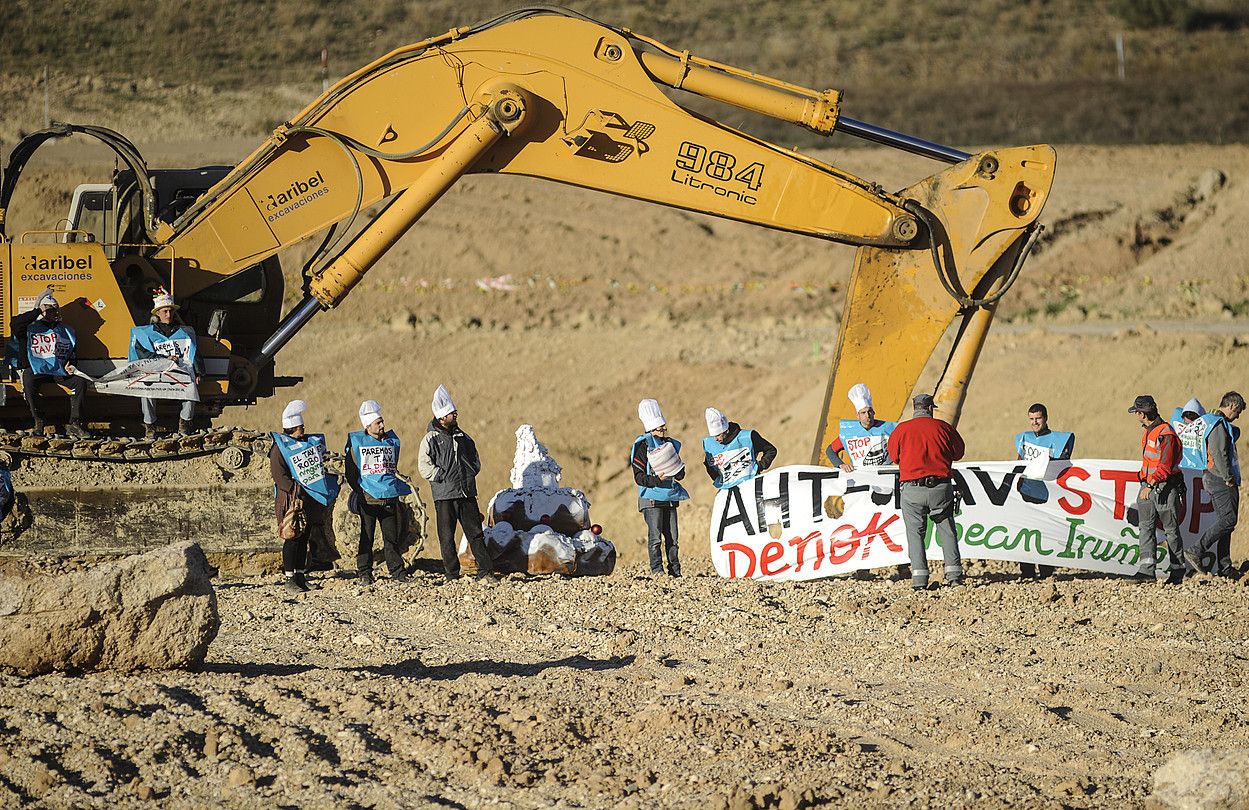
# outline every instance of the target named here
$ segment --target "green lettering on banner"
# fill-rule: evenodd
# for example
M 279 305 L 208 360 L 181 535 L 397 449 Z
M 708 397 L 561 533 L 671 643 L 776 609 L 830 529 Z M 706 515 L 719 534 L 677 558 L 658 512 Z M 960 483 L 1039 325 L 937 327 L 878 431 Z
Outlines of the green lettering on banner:
M 1134 541 L 1130 544 L 1127 544 L 1133 552 L 1133 558 L 1130 562 L 1126 560 L 1123 561 L 1131 565 L 1135 565 L 1139 562 L 1140 556 L 1139 536 L 1137 531 L 1131 526 L 1127 526 L 1120 530 L 1120 538 L 1129 537 Z
M 985 528 L 982 524 L 974 523 L 967 526 L 961 541 L 969 545 L 986 545 L 984 540 L 976 541 L 985 532 Z
M 1057 556 L 1064 559 L 1075 559 L 1077 555 L 1072 549 L 1077 537 L 1076 529 L 1085 522 L 1083 519 L 1075 518 L 1067 518 L 1069 525 L 1069 531 L 1067 540 L 1063 551 L 1059 552 Z
M 1016 535 L 1014 548 L 1022 542 L 1025 550 L 1033 550 L 1037 553 L 1044 556 L 1048 556 L 1054 553 L 1052 550 L 1048 550 L 1043 547 L 1042 540 L 1042 533 L 1038 530 L 1033 530 L 1023 529 Z

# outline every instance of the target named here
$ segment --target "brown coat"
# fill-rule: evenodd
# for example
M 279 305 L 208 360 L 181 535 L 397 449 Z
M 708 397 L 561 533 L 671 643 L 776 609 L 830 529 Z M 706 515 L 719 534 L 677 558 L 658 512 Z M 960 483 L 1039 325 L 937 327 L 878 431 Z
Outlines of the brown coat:
M 298 487 L 298 483 L 293 479 L 276 443 L 271 448 L 269 455 L 271 474 L 276 486 L 275 501 L 275 517 L 279 525 Z M 308 526 L 329 524 L 329 509 L 310 497 L 304 497 L 304 510 Z

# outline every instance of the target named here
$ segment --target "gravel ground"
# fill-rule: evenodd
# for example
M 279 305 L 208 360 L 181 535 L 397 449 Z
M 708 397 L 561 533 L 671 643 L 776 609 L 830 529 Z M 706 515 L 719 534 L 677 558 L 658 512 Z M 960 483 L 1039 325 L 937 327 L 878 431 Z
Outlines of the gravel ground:
M 918 594 L 883 575 L 794 584 L 720 580 L 698 559 L 685 579 L 652 578 L 629 568 L 600 579 L 523 578 L 445 584 L 426 559 L 414 581 L 361 587 L 346 576 L 323 578 L 314 592 L 290 598 L 268 577 L 220 583 L 221 630 L 203 671 L 22 678 L 0 674 L 0 803 L 55 807 L 125 807 L 157 802 L 166 807 L 625 807 L 984 806 L 1076 807 L 1141 805 L 1152 789 L 1154 770 L 1179 749 L 1249 747 L 1242 682 L 1249 631 L 1249 589 L 1223 580 L 1156 588 L 1078 574 L 1043 583 L 1015 583 L 1001 564 L 972 563 L 968 587 Z

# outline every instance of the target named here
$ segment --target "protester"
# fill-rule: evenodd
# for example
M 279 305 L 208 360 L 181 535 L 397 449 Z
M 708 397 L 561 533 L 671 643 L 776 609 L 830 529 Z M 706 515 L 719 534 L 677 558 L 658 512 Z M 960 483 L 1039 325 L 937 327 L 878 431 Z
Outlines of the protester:
M 1246 408 L 1245 398 L 1236 391 L 1228 391 L 1222 398 L 1215 412 L 1201 416 L 1203 426 L 1202 443 L 1207 462 L 1202 481 L 1205 489 L 1210 494 L 1216 515 L 1216 522 L 1205 531 L 1197 543 L 1197 559 L 1185 558 L 1186 566 L 1200 572 L 1202 558 L 1211 559 L 1211 571 L 1221 577 L 1238 579 L 1241 573 L 1232 566 L 1230 555 L 1231 535 L 1238 522 L 1239 489 L 1241 477 L 1236 446 L 1239 430 L 1231 423 L 1237 420 Z
M 681 575 L 679 556 L 679 532 L 677 508 L 680 501 L 688 499 L 688 493 L 678 482 L 685 477 L 685 469 L 679 458 L 681 443 L 667 436 L 667 425 L 658 402 L 653 399 L 642 399 L 638 406 L 638 415 L 645 431 L 635 439 L 631 451 L 630 464 L 639 493 L 639 509 L 646 523 L 648 535 L 647 542 L 650 570 L 653 575 L 662 575 L 664 571 L 664 554 L 667 558 L 667 573 L 675 578 Z
M 203 373 L 203 363 L 198 353 L 197 340 L 193 329 L 182 322 L 176 311 L 180 308 L 171 295 L 161 290 L 154 297 L 151 324 L 131 328 L 128 360 L 132 361 L 156 357 L 166 357 L 177 361 L 192 370 L 196 387 L 200 384 Z M 156 400 L 150 397 L 140 397 L 145 439 L 156 439 Z M 196 404 L 194 400 L 184 400 L 180 406 L 178 433 L 187 434 L 193 433 L 193 422 Z
M 458 425 L 458 410 L 445 386 L 439 384 L 431 404 L 433 416 L 418 451 L 418 467 L 421 475 L 430 482 L 435 506 L 437 529 L 446 578 L 449 582 L 460 577 L 461 571 L 455 534 L 457 522 L 463 528 L 478 569 L 477 579 L 481 580 L 493 576 L 494 566 L 484 539 L 483 520 L 478 506 L 475 479 L 482 467 L 474 441 Z
M 1030 430 L 1019 433 L 1014 437 L 1018 460 L 1029 461 L 1036 458 L 1047 458 L 1055 460 L 1071 459 L 1075 444 L 1075 433 L 1057 432 L 1050 429 L 1048 423 L 1048 410 L 1043 403 L 1034 403 L 1028 410 L 1027 414 Z M 1055 570 L 1054 566 L 1038 565 L 1021 561 L 1019 565 L 1021 578 L 1026 579 L 1047 578 L 1052 576 Z
M 723 413 L 714 407 L 708 407 L 705 412 L 705 419 L 709 435 L 703 441 L 705 470 L 717 489 L 729 489 L 762 473 L 770 467 L 777 454 L 777 448 L 753 430 L 743 430 L 738 423 L 729 421 Z
M 899 423 L 876 419 L 870 389 L 864 384 L 860 383 L 853 386 L 848 392 L 848 398 L 855 409 L 857 419 L 840 419 L 839 434 L 828 446 L 825 451 L 828 458 L 844 472 L 892 464 L 888 449 L 888 438 Z M 897 576 L 904 580 L 910 577 L 908 565 L 898 565 L 896 569 Z M 842 460 L 843 451 L 848 460 Z
M 1139 582 L 1156 582 L 1157 549 L 1155 523 L 1160 521 L 1164 532 L 1168 566 L 1166 582 L 1171 585 L 1181 582 L 1184 576 L 1179 520 L 1183 509 L 1183 477 L 1179 470 L 1181 455 L 1179 439 L 1171 425 L 1160 418 L 1155 400 L 1149 395 L 1137 396 L 1128 412 L 1136 414 L 1144 432 L 1142 439 L 1142 466 L 1138 476 L 1141 486 L 1136 505 L 1138 518 L 1139 558 L 1137 573 L 1133 579 Z
M 330 537 L 329 525 L 332 517 L 332 507 L 340 488 L 339 478 L 325 469 L 326 441 L 324 435 L 307 433 L 304 426 L 305 401 L 293 400 L 282 413 L 282 432 L 272 432 L 273 444 L 269 454 L 271 474 L 275 483 L 275 510 L 283 552 L 284 587 L 288 592 L 299 593 L 310 590 L 306 576 L 311 556 L 314 568 L 332 567 L 332 563 L 339 555 Z
M 880 466 L 889 464 L 888 439 L 899 423 L 876 420 L 870 389 L 861 383 L 852 387 L 847 395 L 856 411 L 857 420 L 846 419 L 840 420 L 839 435 L 828 446 L 825 452 L 832 463 L 839 464 L 842 471 L 849 472 L 855 469 Z M 848 460 L 841 458 L 844 450 Z
M 63 323 L 59 304 L 50 287 L 39 296 L 33 309 L 13 317 L 10 322 L 13 339 L 21 349 L 17 352 L 16 359 L 24 396 L 33 417 L 33 434 L 42 435 L 46 425 L 39 386 L 45 382 L 52 382 L 70 389 L 69 421 L 66 425 L 66 432 L 71 438 L 82 439 L 89 437 L 80 420 L 82 403 L 88 382 L 76 373 L 76 333 L 72 327 Z
M 928 519 L 934 523 L 944 558 L 944 581 L 947 586 L 962 584 L 963 570 L 954 519 L 955 497 L 951 474 L 953 462 L 963 458 L 965 442 L 954 427 L 933 417 L 935 402 L 931 395 L 921 394 L 913 397 L 913 417 L 897 426 L 888 438 L 888 454 L 899 463 L 900 504 L 907 535 L 913 590 L 923 590 L 929 587 L 929 572 L 925 546 Z
M 1179 466 L 1184 469 L 1205 470 L 1207 462 L 1204 444 L 1204 436 L 1207 426 L 1201 419 L 1207 412 L 1198 399 L 1192 398 L 1184 406 L 1175 408 L 1171 418 L 1171 425 L 1179 439 L 1181 447 L 1181 461 Z
M 367 399 L 359 407 L 358 414 L 363 430 L 349 433 L 345 450 L 345 477 L 352 491 L 360 518 L 360 531 L 357 558 L 358 579 L 364 584 L 373 584 L 373 565 L 372 552 L 377 526 L 381 526 L 384 559 L 391 579 L 402 582 L 408 579 L 400 549 L 400 498 L 411 493 L 411 488 L 396 475 L 401 443 L 394 431 L 387 430 L 379 402 Z

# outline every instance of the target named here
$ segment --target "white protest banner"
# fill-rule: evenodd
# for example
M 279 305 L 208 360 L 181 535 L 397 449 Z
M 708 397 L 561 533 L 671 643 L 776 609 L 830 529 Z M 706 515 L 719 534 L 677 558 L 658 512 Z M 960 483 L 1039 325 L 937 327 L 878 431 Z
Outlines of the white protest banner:
M 718 493 L 711 517 L 711 557 L 717 572 L 723 577 L 786 580 L 813 579 L 856 570 L 908 563 L 905 526 L 900 511 L 896 467 L 862 469 L 849 472 L 814 466 L 786 466 Z M 1135 572 L 1139 556 L 1136 523 L 1139 462 L 1108 460 L 1051 461 L 1042 479 L 1025 477 L 1024 461 L 956 463 L 953 481 L 962 498 L 961 512 L 955 518 L 962 558 L 1018 561 L 1128 575 Z M 1199 537 L 1214 521 L 1213 505 L 1203 489 L 1200 471 L 1184 470 L 1185 505 L 1180 524 L 1182 538 Z M 940 560 L 943 554 L 930 522 L 926 538 L 927 557 Z M 1162 530 L 1155 529 L 1155 554 L 1163 542 Z M 1157 571 L 1166 570 L 1164 550 Z
M 98 378 L 92 378 L 80 371 L 78 375 L 90 381 L 97 392 L 147 398 L 199 401 L 199 393 L 193 370 L 171 358 L 163 357 L 154 357 L 133 361 Z

